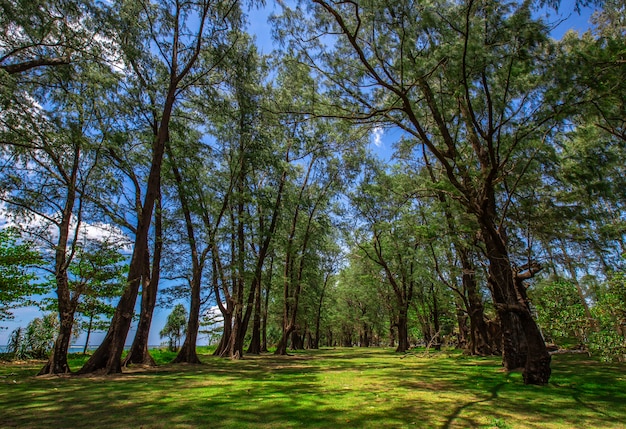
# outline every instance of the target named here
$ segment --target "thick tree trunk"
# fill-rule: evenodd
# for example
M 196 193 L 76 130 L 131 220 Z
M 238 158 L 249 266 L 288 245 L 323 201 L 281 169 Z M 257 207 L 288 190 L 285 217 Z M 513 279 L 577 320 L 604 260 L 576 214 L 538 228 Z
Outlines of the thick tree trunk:
M 225 357 L 228 353 L 229 348 L 229 344 L 232 330 L 232 318 L 231 313 L 227 312 L 223 314 L 223 326 L 224 328 L 223 333 L 217 348 L 216 349 L 213 354 L 215 356 Z
M 134 340 L 124 360 L 123 365 L 136 364 L 152 366 L 157 366 L 149 351 L 149 335 L 153 313 L 156 302 L 156 288 L 153 281 L 149 279 L 143 282 L 142 289 L 142 294 L 140 318 Z
M 235 310 L 233 316 L 233 324 L 229 346 L 229 355 L 231 359 L 243 359 L 243 343 L 245 335 L 245 332 L 243 332 L 243 303 L 239 303 L 235 305 Z
M 363 323 L 361 335 L 360 333 L 360 347 L 370 347 L 370 342 L 369 327 L 367 323 Z
M 148 251 L 145 252 L 144 267 L 144 273 L 142 285 L 142 297 L 140 317 L 133 343 L 124 361 L 124 366 L 132 363 L 153 366 L 157 365 L 149 351 L 149 335 L 157 298 L 158 288 L 160 277 L 161 258 L 163 245 L 162 232 L 161 194 L 159 188 L 156 203 L 154 234 L 155 241 L 152 267 L 150 270 L 150 256 Z
M 471 338 L 470 330 L 468 323 L 469 318 L 465 308 L 463 308 L 462 304 L 456 301 L 455 305 L 456 311 L 456 315 L 458 331 L 458 335 L 456 347 L 459 349 L 465 350 L 466 353 L 472 353 L 470 348 Z
M 281 337 L 278 344 L 277 343 L 277 348 L 274 354 L 277 355 L 287 355 L 287 349 L 289 337 L 294 328 L 292 326 L 288 326 L 283 329 Z
M 551 358 L 547 350 L 542 336 L 531 314 L 523 292 L 517 289 L 513 271 L 503 239 L 498 231 L 491 225 L 486 222 L 481 222 L 481 227 L 489 261 L 489 282 L 501 325 L 503 342 L 503 365 L 508 370 L 524 367 L 524 379 L 526 383 L 535 384 L 547 384 L 551 372 L 550 365 Z
M 206 252 L 202 254 L 198 251 L 198 245 L 195 236 L 195 229 L 191 214 L 191 209 L 183 183 L 184 180 L 177 165 L 176 159 L 170 145 L 166 144 L 167 153 L 171 163 L 171 169 L 177 185 L 178 194 L 185 221 L 188 242 L 191 254 L 192 266 L 192 275 L 190 287 L 191 291 L 190 302 L 190 308 L 186 334 L 184 343 L 173 362 L 178 363 L 183 362 L 196 364 L 201 363 L 197 355 L 196 350 L 197 336 L 199 328 L 199 324 L 201 300 L 201 284 L 204 265 L 204 258 L 209 249 L 207 248 Z
M 303 350 L 304 348 L 304 336 L 299 333 L 297 328 L 291 332 L 291 349 L 294 350 Z
M 146 251 L 144 263 L 144 274 L 142 278 L 142 296 L 140 318 L 134 340 L 129 351 L 122 365 L 137 364 L 152 366 L 156 366 L 156 363 L 149 352 L 149 334 L 154 310 L 156 303 L 158 284 L 160 274 L 161 238 L 161 229 L 160 214 L 155 215 L 155 252 L 152 273 L 150 273 L 150 259 L 149 252 Z
M 409 350 L 408 333 L 408 323 L 407 310 L 406 308 L 402 308 L 398 317 L 397 324 L 398 344 L 395 352 L 405 352 Z
M 38 375 L 55 374 L 62 374 L 71 372 L 69 365 L 67 361 L 67 356 L 71 339 L 71 335 L 74 319 L 74 311 L 70 308 L 62 308 L 59 300 L 59 306 L 60 326 L 53 350 L 46 365 L 41 369 Z

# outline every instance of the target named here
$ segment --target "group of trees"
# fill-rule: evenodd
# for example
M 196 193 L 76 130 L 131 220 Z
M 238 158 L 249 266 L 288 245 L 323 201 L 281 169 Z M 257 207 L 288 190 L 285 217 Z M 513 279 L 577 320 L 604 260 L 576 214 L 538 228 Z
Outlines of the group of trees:
M 543 336 L 593 338 L 614 356 L 624 352 L 624 283 L 620 275 L 623 247 L 623 181 L 625 97 L 623 4 L 607 1 L 595 17 L 593 32 L 551 40 L 549 24 L 534 16 L 546 2 L 423 1 L 361 2 L 314 1 L 284 8 L 272 21 L 281 50 L 262 56 L 245 30 L 246 14 L 258 5 L 239 1 L 161 1 L 1 0 L 0 77 L 5 84 L 0 93 L 0 197 L 14 223 L 39 247 L 41 261 L 31 261 L 51 273 L 59 322 L 54 348 L 41 374 L 69 372 L 67 353 L 76 323 L 84 314 L 89 333 L 99 316 L 108 314 L 105 339 L 80 371 L 114 373 L 131 363 L 153 363 L 148 350 L 148 336 L 159 297 L 186 301 L 163 331 L 180 362 L 200 362 L 195 351 L 203 315 L 214 304 L 223 317 L 223 333 L 215 354 L 237 358 L 276 346 L 276 353 L 307 346 L 390 344 L 404 353 L 418 340 L 438 349 L 445 340 L 476 354 L 501 354 L 506 369 L 524 368 L 525 383 L 547 384 L 551 363 Z M 371 132 L 390 128 L 397 136 L 392 161 L 384 163 L 367 152 Z M 24 277 L 1 296 L 3 308 L 34 291 Z M 577 323 L 556 324 L 552 301 L 576 303 L 582 314 L 568 307 L 558 318 Z M 133 319 L 137 319 L 136 335 L 123 362 L 122 354 Z M 87 236 L 96 227 L 107 233 L 105 239 Z M 130 237 L 132 248 L 119 238 Z

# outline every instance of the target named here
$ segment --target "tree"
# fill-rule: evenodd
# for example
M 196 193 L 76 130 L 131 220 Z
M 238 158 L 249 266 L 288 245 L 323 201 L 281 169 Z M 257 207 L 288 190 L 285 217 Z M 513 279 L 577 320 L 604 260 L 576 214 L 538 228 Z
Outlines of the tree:
M 168 316 L 165 326 L 160 332 L 160 338 L 168 338 L 168 346 L 171 351 L 177 351 L 180 346 L 180 342 L 183 336 L 187 335 L 187 330 L 186 328 L 188 316 L 187 311 L 182 304 L 177 304 Z
M 106 120 L 99 121 L 105 92 L 115 84 L 110 67 L 103 61 L 93 61 L 103 57 L 107 48 L 96 35 L 98 31 L 94 10 L 77 6 L 75 2 L 49 2 L 43 1 L 28 5 L 23 2 L 17 2 L 23 11 L 8 13 L 9 20 L 16 19 L 7 28 L 12 28 L 9 37 L 21 34 L 22 38 L 9 45 L 13 48 L 3 59 L 12 65 L 29 65 L 23 72 L 31 70 L 31 61 L 21 56 L 41 55 L 40 59 L 54 57 L 56 49 L 65 50 L 70 42 L 80 49 L 74 59 L 63 67 L 44 68 L 45 74 L 26 77 L 12 95 L 10 104 L 0 117 L 0 137 L 3 152 L 12 162 L 11 168 L 2 170 L 1 180 L 3 191 L 0 197 L 7 205 L 16 223 L 28 223 L 29 234 L 54 254 L 53 268 L 61 322 L 54 350 L 47 365 L 42 369 L 42 373 L 60 373 L 69 372 L 66 358 L 73 321 L 73 313 L 67 274 L 67 269 L 74 253 L 73 246 L 83 225 L 85 205 L 91 186 L 95 181 L 94 173 L 97 162 L 102 128 L 106 126 Z M 3 8 L 14 2 L 2 2 Z M 37 24 L 50 24 L 38 29 Z
M 47 289 L 44 285 L 32 283 L 37 277 L 29 269 L 42 261 L 38 252 L 32 250 L 32 244 L 19 242 L 20 234 L 16 228 L 8 227 L 0 230 L 0 321 L 12 318 L 12 309 L 29 303 L 29 298 L 34 295 L 44 293 Z
M 477 1 L 447 3 L 436 1 L 416 5 L 411 2 L 399 1 L 385 4 L 344 2 L 340 3 L 317 0 L 311 12 L 314 19 L 307 22 L 301 10 L 287 11 L 289 26 L 283 28 L 303 60 L 326 82 L 336 101 L 329 105 L 319 104 L 316 114 L 339 116 L 359 122 L 377 121 L 399 127 L 412 137 L 417 148 L 425 147 L 443 171 L 451 193 L 477 221 L 489 263 L 489 285 L 503 331 L 503 363 L 508 370 L 523 366 L 525 384 L 546 384 L 550 375 L 550 356 L 528 306 L 526 291 L 516 283 L 508 247 L 506 229 L 507 211 L 506 196 L 515 186 L 516 178 L 524 172 L 524 162 L 550 132 L 555 110 L 542 101 L 546 80 L 542 77 L 551 63 L 547 54 L 549 43 L 543 23 L 531 18 L 530 2 L 489 3 Z
M 208 0 L 197 3 L 186 3 L 165 1 L 147 5 L 131 2 L 121 1 L 117 6 L 122 31 L 118 35 L 126 57 L 126 61 L 143 89 L 148 90 L 153 82 L 160 90 L 157 98 L 160 116 L 154 121 L 154 136 L 151 148 L 151 162 L 141 212 L 137 219 L 135 242 L 130 263 L 126 289 L 120 300 L 105 339 L 99 347 L 81 369 L 80 373 L 88 373 L 102 369 L 107 373 L 121 373 L 121 357 L 132 318 L 142 276 L 145 272 L 145 259 L 152 216 L 156 200 L 160 194 L 162 168 L 166 145 L 170 135 L 169 128 L 175 104 L 185 90 L 191 88 L 208 69 L 200 67 L 199 57 L 203 49 L 222 47 L 229 30 L 239 22 L 238 8 L 235 2 L 214 3 Z M 163 73 L 155 83 L 151 79 L 155 70 Z M 147 55 L 148 59 L 142 62 L 139 54 Z M 159 54 L 152 55 L 154 46 Z

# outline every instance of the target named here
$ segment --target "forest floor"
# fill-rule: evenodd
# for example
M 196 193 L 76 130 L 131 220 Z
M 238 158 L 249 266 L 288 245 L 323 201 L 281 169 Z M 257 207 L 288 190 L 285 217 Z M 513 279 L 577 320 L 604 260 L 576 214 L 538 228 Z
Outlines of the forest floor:
M 118 376 L 35 376 L 43 362 L 0 362 L 0 428 L 308 428 L 602 428 L 626 428 L 626 365 L 600 363 L 584 355 L 553 355 L 552 377 L 548 386 L 524 386 L 520 372 L 503 372 L 498 358 L 470 358 L 454 351 L 427 354 L 419 351 L 402 355 L 394 353 L 392 349 L 340 348 L 298 352 L 291 356 L 250 356 L 238 361 L 212 357 L 206 349 L 200 350 L 203 365 L 164 364 L 154 368 L 133 368 Z M 70 362 L 77 370 L 85 358 L 77 354 Z M 155 352 L 159 361 L 171 358 L 173 354 Z

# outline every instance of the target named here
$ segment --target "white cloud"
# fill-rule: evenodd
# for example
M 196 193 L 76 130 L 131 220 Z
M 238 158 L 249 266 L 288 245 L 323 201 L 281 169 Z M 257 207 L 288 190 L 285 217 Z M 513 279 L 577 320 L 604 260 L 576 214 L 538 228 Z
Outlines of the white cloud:
M 371 140 L 373 144 L 377 147 L 381 147 L 383 145 L 382 138 L 384 134 L 384 129 L 381 127 L 375 127 L 372 131 L 371 136 Z
M 78 241 L 84 242 L 93 241 L 115 243 L 121 246 L 122 252 L 129 253 L 132 251 L 133 242 L 118 226 L 100 222 L 91 223 L 83 221 L 79 227 L 74 216 L 70 223 L 70 238 L 74 237 L 76 232 L 76 228 L 79 228 L 78 235 Z M 20 230 L 36 232 L 36 235 L 42 238 L 39 244 L 44 248 L 57 243 L 59 231 L 57 226 L 49 220 L 37 215 L 31 213 L 28 218 L 17 218 L 8 212 L 5 204 L 0 204 L 0 227 L 4 227 L 17 226 Z M 50 218 L 55 219 L 60 219 L 60 213 L 51 215 Z

